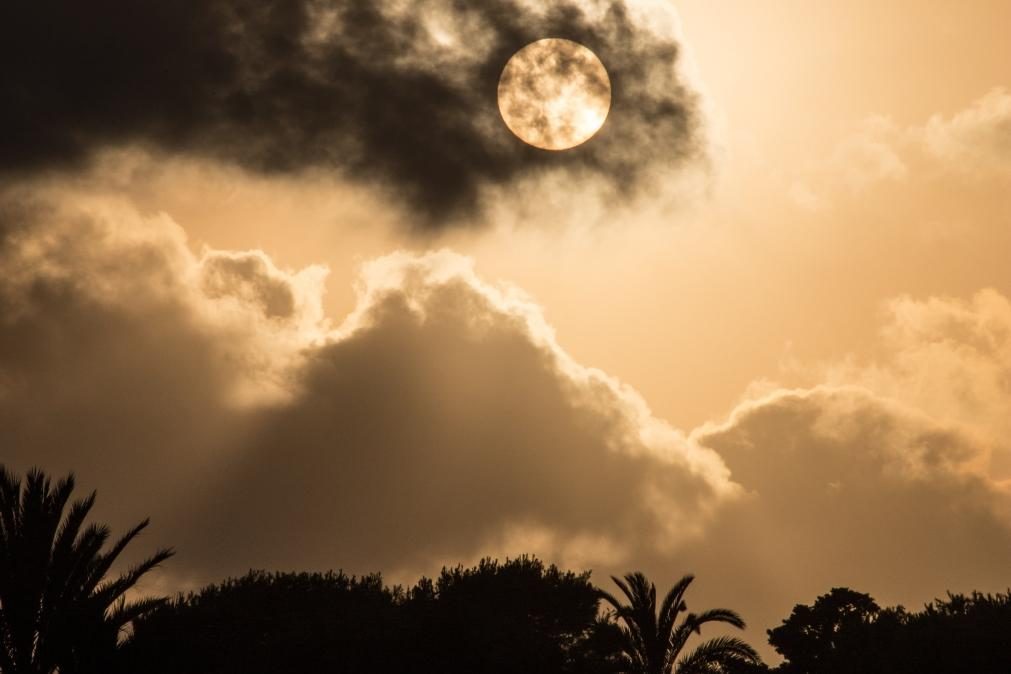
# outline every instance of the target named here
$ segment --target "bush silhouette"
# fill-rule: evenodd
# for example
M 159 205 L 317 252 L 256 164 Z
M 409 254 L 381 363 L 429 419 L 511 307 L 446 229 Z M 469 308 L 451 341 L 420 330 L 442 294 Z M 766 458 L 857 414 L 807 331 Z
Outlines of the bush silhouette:
M 340 573 L 269 573 L 254 571 L 241 578 L 228 580 L 174 600 L 136 622 L 133 637 L 125 648 L 125 670 L 153 674 L 164 672 L 236 672 L 387 671 L 391 665 L 387 661 L 396 653 L 401 636 L 395 608 L 400 591 L 385 588 L 378 574 L 356 578 Z
M 153 674 L 184 671 L 193 674 L 328 671 L 355 672 L 400 672 L 437 671 L 443 673 L 613 672 L 616 652 L 607 639 L 614 627 L 598 620 L 598 596 L 587 575 L 565 572 L 529 557 L 504 561 L 482 560 L 477 567 L 444 569 L 436 580 L 423 578 L 410 589 L 385 587 L 379 574 L 355 578 L 341 573 L 266 573 L 259 570 L 174 600 L 136 623 L 133 639 L 127 645 L 125 666 L 131 671 Z
M 1011 672 L 1011 592 L 996 595 L 973 593 L 969 595 L 951 594 L 927 604 L 921 612 L 907 612 L 902 606 L 880 609 L 870 596 L 844 588 L 835 588 L 830 593 L 817 598 L 812 606 L 798 605 L 781 626 L 769 631 L 770 642 L 786 660 L 774 671 L 784 674 L 831 674 L 857 672 L 868 674 L 943 674 Z

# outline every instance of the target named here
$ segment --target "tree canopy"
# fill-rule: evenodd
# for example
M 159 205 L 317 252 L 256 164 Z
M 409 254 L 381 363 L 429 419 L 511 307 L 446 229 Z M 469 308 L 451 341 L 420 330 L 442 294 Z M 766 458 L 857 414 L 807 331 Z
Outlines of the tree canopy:
M 532 558 L 523 557 L 502 562 L 485 559 L 473 568 L 445 568 L 436 579 L 421 578 L 412 588 L 387 587 L 378 574 L 354 578 L 341 572 L 315 573 L 267 573 L 259 570 L 178 598 L 136 622 L 134 635 L 126 650 L 126 668 L 153 674 L 184 671 L 193 673 L 318 671 L 371 672 L 437 671 L 445 673 L 557 671 L 561 672 L 612 672 L 615 653 L 608 641 L 609 624 L 597 621 L 598 597 L 588 575 L 559 570 Z
M 869 595 L 835 587 L 830 593 L 821 596 L 810 606 L 798 605 L 782 625 L 769 631 L 770 643 L 786 660 L 774 670 L 783 674 L 829 674 L 858 672 L 866 674 L 949 674 L 1011 671 L 1011 593 L 994 594 L 948 594 L 945 599 L 936 599 L 917 612 L 909 612 L 900 606 L 881 609 Z

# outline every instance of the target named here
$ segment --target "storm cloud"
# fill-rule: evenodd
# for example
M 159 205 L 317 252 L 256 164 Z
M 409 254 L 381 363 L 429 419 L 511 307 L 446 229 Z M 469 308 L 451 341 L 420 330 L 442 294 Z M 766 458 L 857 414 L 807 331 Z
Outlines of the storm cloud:
M 428 229 L 469 218 L 482 211 L 484 187 L 508 187 L 550 171 L 594 176 L 624 195 L 647 183 L 656 169 L 677 167 L 704 154 L 698 103 L 679 68 L 681 48 L 674 36 L 654 29 L 643 13 L 621 1 L 552 3 L 546 8 L 517 0 L 417 3 L 298 0 L 185 0 L 165 4 L 104 0 L 83 4 L 65 0 L 46 0 L 29 3 L 4 3 L 0 16 L 0 176 L 78 167 L 103 148 L 128 145 L 212 158 L 267 173 L 323 169 L 377 189 L 412 213 L 412 221 Z M 569 38 L 590 47 L 606 65 L 613 85 L 612 113 L 599 135 L 579 148 L 560 153 L 534 149 L 515 138 L 502 123 L 496 103 L 497 78 L 509 57 L 527 43 L 545 37 Z

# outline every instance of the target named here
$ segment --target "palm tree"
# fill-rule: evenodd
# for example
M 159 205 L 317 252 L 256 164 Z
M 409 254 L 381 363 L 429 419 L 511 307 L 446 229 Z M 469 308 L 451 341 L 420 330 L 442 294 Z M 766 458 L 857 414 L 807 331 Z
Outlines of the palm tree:
M 75 482 L 72 474 L 54 484 L 39 470 L 30 470 L 24 483 L 0 464 L 0 674 L 73 674 L 109 666 L 105 659 L 115 653 L 121 631 L 131 621 L 158 606 L 164 599 L 145 599 L 127 603 L 125 595 L 143 575 L 173 555 L 173 551 L 164 548 L 113 580 L 105 576 L 126 546 L 147 526 L 148 520 L 141 522 L 103 553 L 110 531 L 105 525 L 84 524 L 97 494 L 73 502 L 64 516 Z
M 700 634 L 702 625 L 713 622 L 726 623 L 740 629 L 745 628 L 745 623 L 737 613 L 728 609 L 711 609 L 697 614 L 689 613 L 678 623 L 679 614 L 688 611 L 683 596 L 694 579 L 693 575 L 686 575 L 677 582 L 668 593 L 657 612 L 656 588 L 641 571 L 625 575 L 624 580 L 611 576 L 628 600 L 626 605 L 602 589 L 599 596 L 613 607 L 612 616 L 621 622 L 622 646 L 626 670 L 630 674 L 696 674 L 720 672 L 735 663 L 756 663 L 760 660 L 754 649 L 740 639 L 724 636 L 705 641 L 685 656 L 680 655 L 692 633 Z

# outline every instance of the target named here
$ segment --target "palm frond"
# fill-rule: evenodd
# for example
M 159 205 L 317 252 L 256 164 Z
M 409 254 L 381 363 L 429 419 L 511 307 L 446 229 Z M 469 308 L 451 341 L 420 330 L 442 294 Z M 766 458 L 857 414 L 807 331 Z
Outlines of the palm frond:
M 614 596 L 605 590 L 597 589 L 597 594 L 599 598 L 611 605 L 615 612 L 620 612 L 625 606 Z
M 756 663 L 760 661 L 757 652 L 745 642 L 735 637 L 722 636 L 712 639 L 702 643 L 689 654 L 679 661 L 677 670 L 679 674 L 709 674 L 719 667 L 735 662 L 741 662 Z
M 693 625 L 694 631 L 699 632 L 702 625 L 711 622 L 718 622 L 730 624 L 739 629 L 744 629 L 746 624 L 742 617 L 736 612 L 730 609 L 721 608 L 707 610 L 699 614 L 690 616 L 690 621 Z
M 121 597 L 138 582 L 140 578 L 174 555 L 174 550 L 165 548 L 160 550 L 113 581 L 104 583 L 95 589 L 94 596 L 104 608 L 110 607 L 115 601 Z
M 659 618 L 659 628 L 662 634 L 669 635 L 673 629 L 678 615 L 682 611 L 686 610 L 686 606 L 683 600 L 684 595 L 687 589 L 694 580 L 694 576 L 689 573 L 680 579 L 671 589 L 665 597 L 660 609 Z
M 612 575 L 611 577 L 612 581 L 616 584 L 626 597 L 631 604 L 635 601 L 635 596 L 629 586 L 624 580 Z M 633 574 L 629 574 L 625 576 L 628 578 Z
M 129 603 L 121 600 L 116 607 L 107 615 L 107 622 L 119 629 L 139 618 L 155 610 L 165 604 L 169 599 L 165 597 L 152 597 Z
M 87 581 L 95 565 L 101 556 L 101 552 L 112 531 L 105 525 L 91 524 L 86 527 L 75 542 L 69 562 L 69 574 L 66 581 L 70 590 L 77 596 L 86 595 L 89 591 Z
M 598 590 L 598 597 L 612 607 L 611 616 L 619 622 L 624 660 L 629 672 L 637 674 L 669 674 L 676 669 L 679 674 L 699 674 L 716 672 L 731 662 L 759 662 L 757 653 L 744 641 L 731 637 L 720 637 L 704 642 L 685 657 L 680 656 L 692 634 L 699 633 L 702 625 L 711 622 L 720 622 L 743 628 L 744 622 L 740 615 L 729 609 L 710 609 L 697 614 L 689 614 L 678 625 L 678 616 L 687 610 L 684 597 L 695 576 L 688 574 L 679 579 L 666 594 L 658 610 L 656 599 L 656 586 L 641 572 L 631 572 L 620 579 L 612 576 L 613 580 L 628 600 L 626 604 L 604 590 Z
M 163 600 L 152 598 L 128 604 L 122 597 L 142 576 L 172 556 L 172 550 L 163 549 L 110 582 L 103 579 L 126 546 L 148 525 L 146 520 L 128 532 L 103 554 L 110 535 L 109 527 L 85 523 L 95 501 L 94 493 L 67 508 L 75 485 L 73 474 L 55 482 L 39 470 L 29 471 L 23 480 L 0 464 L 0 672 L 73 670 L 75 665 L 67 660 L 78 649 L 116 649 L 119 630 L 132 620 L 157 607 Z
M 108 572 L 117 558 L 122 552 L 149 524 L 149 519 L 145 519 L 125 534 L 114 544 L 110 550 L 96 558 L 96 562 L 85 582 L 85 586 L 89 592 L 93 591 Z

